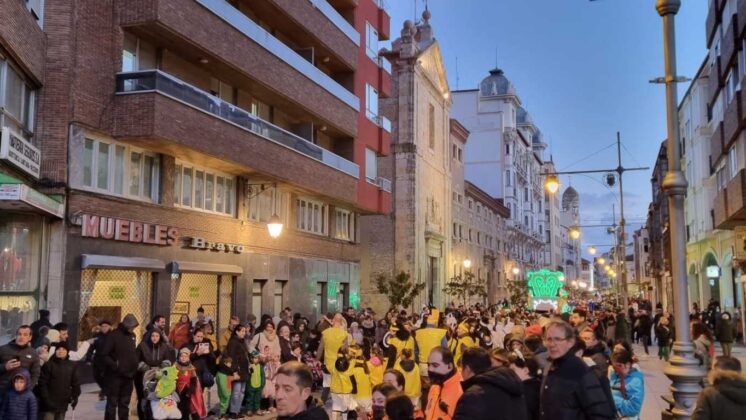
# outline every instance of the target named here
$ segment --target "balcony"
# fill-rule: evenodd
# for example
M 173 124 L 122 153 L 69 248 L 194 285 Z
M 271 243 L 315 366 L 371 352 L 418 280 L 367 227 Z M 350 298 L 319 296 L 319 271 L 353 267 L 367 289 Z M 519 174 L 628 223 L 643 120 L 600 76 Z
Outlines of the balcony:
M 379 95 L 385 97 L 390 97 L 391 92 L 392 74 L 392 66 L 389 60 L 383 56 L 379 56 L 377 59 L 379 68 L 379 78 L 378 83 L 379 91 Z
M 277 101 L 292 102 L 286 107 L 299 106 L 315 114 L 325 122 L 351 136 L 356 136 L 359 100 L 355 95 L 234 7 L 223 0 L 139 0 L 140 7 L 132 8 L 129 1 L 117 0 L 119 23 L 137 35 L 157 39 L 159 43 L 182 57 L 196 62 L 206 58 L 216 71 L 234 78 L 241 78 L 258 89 L 266 89 L 277 97 Z
M 731 144 L 740 132 L 741 124 L 742 107 L 740 91 L 736 91 L 726 109 L 723 118 L 723 149 L 728 150 Z
M 387 11 L 387 7 L 384 0 L 375 0 L 378 6 L 378 22 L 379 40 L 390 40 L 390 17 Z
M 711 163 L 714 165 L 717 160 L 719 159 L 723 152 L 724 145 L 723 126 L 723 122 L 719 122 L 710 139 L 710 149 Z
M 746 221 L 746 170 L 742 169 L 728 182 L 726 187 L 717 194 L 714 205 L 715 221 L 715 227 L 718 229 L 731 229 L 738 225 L 743 225 Z
M 325 0 L 309 0 L 313 5 L 317 9 L 323 14 L 356 45 L 360 47 L 360 35 L 350 23 Z
M 737 45 L 736 40 L 735 29 L 737 24 L 736 21 L 736 16 L 732 16 L 732 19 L 723 22 L 723 27 L 726 27 L 721 44 L 721 78 L 725 79 L 727 72 L 730 70 L 732 62 L 735 58 L 736 52 L 740 45 L 740 41 Z
M 159 146 L 150 138 L 162 138 L 173 143 L 178 143 L 225 161 L 231 161 L 273 177 L 277 177 L 350 202 L 356 202 L 356 186 L 359 173 L 358 165 L 336 154 L 255 116 L 248 112 L 159 70 L 119 73 L 116 80 L 115 136 L 122 138 L 149 138 L 140 142 L 153 147 Z

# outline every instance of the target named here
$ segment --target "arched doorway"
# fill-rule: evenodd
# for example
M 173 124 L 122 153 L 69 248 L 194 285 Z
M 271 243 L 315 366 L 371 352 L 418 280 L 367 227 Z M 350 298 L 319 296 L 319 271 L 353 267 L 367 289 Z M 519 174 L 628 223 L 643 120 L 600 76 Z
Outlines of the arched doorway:
M 720 300 L 720 288 L 722 271 L 714 255 L 708 252 L 703 261 L 701 272 L 703 283 L 703 297 L 702 304 L 706 307 L 710 299 Z

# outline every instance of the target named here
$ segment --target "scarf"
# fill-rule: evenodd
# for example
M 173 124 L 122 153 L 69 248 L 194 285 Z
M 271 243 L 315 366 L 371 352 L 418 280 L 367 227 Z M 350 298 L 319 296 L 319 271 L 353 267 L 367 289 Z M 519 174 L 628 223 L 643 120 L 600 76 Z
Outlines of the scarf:
M 620 391 L 622 395 L 623 399 L 627 400 L 627 395 L 626 391 L 625 380 L 624 375 L 622 371 L 616 367 L 613 367 L 614 370 L 619 378 L 620 387 Z

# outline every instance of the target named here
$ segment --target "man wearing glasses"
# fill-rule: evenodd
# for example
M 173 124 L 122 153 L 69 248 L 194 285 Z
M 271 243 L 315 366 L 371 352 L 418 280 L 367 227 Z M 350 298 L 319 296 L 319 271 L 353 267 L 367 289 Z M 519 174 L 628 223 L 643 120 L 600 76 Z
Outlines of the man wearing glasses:
M 573 354 L 572 349 L 576 341 L 574 329 L 570 324 L 562 321 L 554 321 L 547 324 L 544 340 L 551 361 L 551 365 L 544 374 L 541 387 L 540 405 L 540 419 L 564 420 L 577 419 L 614 419 L 615 415 L 596 375 L 584 362 Z

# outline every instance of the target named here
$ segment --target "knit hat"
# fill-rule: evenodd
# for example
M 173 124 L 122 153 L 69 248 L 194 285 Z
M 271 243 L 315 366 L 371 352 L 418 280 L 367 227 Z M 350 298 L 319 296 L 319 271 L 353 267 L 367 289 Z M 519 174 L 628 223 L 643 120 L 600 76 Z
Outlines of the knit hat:
M 179 355 L 183 353 L 185 353 L 190 356 L 191 356 L 192 351 L 187 347 L 182 347 L 179 351 Z
M 526 334 L 529 335 L 542 336 L 542 328 L 539 324 L 534 324 L 526 328 Z
M 54 344 L 55 350 L 58 349 L 63 348 L 69 352 L 69 346 L 67 342 L 65 341 L 61 341 Z

